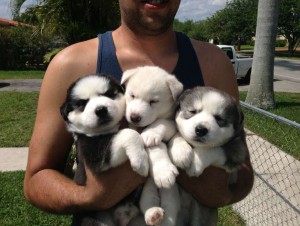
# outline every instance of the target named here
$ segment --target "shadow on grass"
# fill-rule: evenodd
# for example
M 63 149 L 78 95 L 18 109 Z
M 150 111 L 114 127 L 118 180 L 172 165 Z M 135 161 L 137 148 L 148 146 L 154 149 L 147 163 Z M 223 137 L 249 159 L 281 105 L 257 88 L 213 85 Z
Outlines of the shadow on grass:
M 5 87 L 10 86 L 10 83 L 2 82 L 0 82 L 0 88 L 4 88 Z

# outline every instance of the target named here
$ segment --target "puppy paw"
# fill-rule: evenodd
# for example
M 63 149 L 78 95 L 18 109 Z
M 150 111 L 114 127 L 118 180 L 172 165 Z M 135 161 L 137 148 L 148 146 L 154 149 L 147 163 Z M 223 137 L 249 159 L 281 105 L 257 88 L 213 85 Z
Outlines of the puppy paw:
M 139 210 L 136 206 L 131 203 L 126 203 L 126 204 L 118 206 L 114 211 L 114 222 L 119 226 L 127 226 L 131 220 L 139 214 Z
M 153 167 L 153 178 L 155 183 L 158 188 L 169 188 L 174 184 L 176 180 L 176 176 L 179 174 L 177 168 L 172 164 L 167 162 L 163 162 L 154 166 Z
M 177 166 L 183 169 L 185 169 L 189 168 L 194 157 L 194 152 L 192 151 L 192 147 L 186 142 L 181 142 L 177 144 L 172 146 L 169 151 L 170 153 L 170 157 L 173 163 Z
M 148 156 L 146 152 L 147 151 L 141 151 L 139 154 L 139 155 L 134 156 L 129 159 L 130 161 L 131 166 L 133 170 L 142 176 L 146 177 L 147 175 L 148 177 L 149 169 L 149 163 Z
M 147 225 L 158 225 L 162 222 L 164 215 L 164 210 L 162 208 L 158 207 L 154 207 L 149 209 L 148 209 L 145 214 L 145 221 Z
M 150 130 L 143 132 L 141 135 L 143 139 L 144 143 L 146 147 L 149 147 L 157 145 L 162 141 L 162 137 L 158 134 Z
M 205 168 L 200 165 L 192 164 L 187 170 L 186 168 L 186 172 L 188 176 L 192 177 L 196 177 L 200 176 Z

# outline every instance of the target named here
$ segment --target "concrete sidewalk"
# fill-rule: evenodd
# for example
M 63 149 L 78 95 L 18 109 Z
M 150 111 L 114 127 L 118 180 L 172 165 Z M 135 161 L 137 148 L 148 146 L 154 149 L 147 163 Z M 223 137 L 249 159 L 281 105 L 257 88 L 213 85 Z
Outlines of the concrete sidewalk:
M 233 207 L 242 217 L 246 221 L 246 225 L 265 226 L 281 225 L 296 226 L 300 225 L 300 162 L 291 156 L 280 150 L 280 149 L 256 135 L 248 132 L 247 135 L 247 141 L 250 153 L 252 163 L 255 174 L 255 181 L 254 186 L 250 194 L 245 199 L 238 203 L 233 205 Z
M 38 92 L 40 89 L 42 83 L 42 79 L 8 79 L 6 80 L 0 80 L 0 91 L 9 91 L 28 92 Z
M 247 141 L 251 155 L 252 162 L 255 173 L 255 183 L 252 191 L 244 200 L 232 206 L 242 217 L 246 221 L 246 225 L 260 226 L 287 225 L 293 225 L 298 226 L 300 221 L 300 195 L 299 191 L 300 183 L 300 162 L 283 152 L 273 145 L 254 134 L 247 132 Z M 0 171 L 10 171 L 25 170 L 28 156 L 28 147 L 21 148 L 0 148 Z
M 22 147 L 20 148 L 0 148 L 0 172 L 11 171 L 25 170 L 26 169 L 28 154 L 28 148 L 26 147 Z

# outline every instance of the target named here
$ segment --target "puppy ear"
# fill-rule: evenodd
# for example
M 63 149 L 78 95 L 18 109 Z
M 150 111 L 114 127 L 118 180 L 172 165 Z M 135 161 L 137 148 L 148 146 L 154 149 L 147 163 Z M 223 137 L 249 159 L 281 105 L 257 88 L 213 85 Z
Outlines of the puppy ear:
M 249 152 L 245 136 L 245 132 L 243 129 L 238 135 L 228 142 L 222 146 L 223 149 L 227 159 L 225 165 L 229 171 L 235 170 L 239 168 L 244 161 L 249 157 Z
M 177 80 L 175 76 L 171 75 L 167 80 L 167 83 L 172 95 L 173 99 L 176 101 L 179 96 L 182 92 L 183 91 L 183 87 L 182 83 L 181 83 Z
M 66 103 L 64 103 L 60 108 L 60 112 L 64 120 L 64 121 L 68 122 L 69 121 L 68 118 L 68 114 L 70 111 L 70 105 Z
M 138 69 L 136 68 L 132 69 L 130 69 L 125 71 L 122 76 L 121 81 L 121 85 L 124 85 L 130 78 L 131 77 L 135 74 Z
M 242 110 L 240 105 L 238 105 L 238 109 L 239 117 L 240 120 L 239 121 L 241 125 L 243 124 L 244 120 L 244 114 Z

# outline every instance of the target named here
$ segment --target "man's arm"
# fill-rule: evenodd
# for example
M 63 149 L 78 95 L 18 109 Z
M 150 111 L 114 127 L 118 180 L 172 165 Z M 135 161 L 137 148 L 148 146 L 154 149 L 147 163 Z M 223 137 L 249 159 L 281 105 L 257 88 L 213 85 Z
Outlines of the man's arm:
M 62 174 L 63 169 L 73 141 L 71 134 L 67 132 L 59 110 L 66 97 L 66 91 L 69 85 L 79 77 L 90 73 L 94 73 L 96 62 L 96 54 L 79 58 L 87 48 L 93 48 L 94 45 L 80 43 L 63 51 L 54 58 L 48 68 L 41 88 L 34 131 L 30 142 L 28 162 L 24 182 L 24 193 L 27 200 L 38 207 L 47 211 L 58 213 L 71 213 L 82 210 L 88 210 L 105 209 L 111 207 L 132 191 L 140 184 L 146 180 L 133 172 L 128 162 L 116 168 L 107 171 L 95 178 L 88 168 L 87 170 L 87 181 L 86 186 L 79 186 Z
M 220 207 L 240 201 L 248 195 L 253 185 L 253 173 L 250 162 L 247 160 L 243 165 L 237 172 L 237 179 L 234 183 L 230 183 L 230 175 L 220 168 L 214 167 L 210 167 L 206 168 L 202 174 L 198 178 L 194 177 L 190 177 L 186 174 L 184 170 L 180 170 L 179 169 L 180 173 L 177 179 L 180 185 L 193 195 L 198 201 L 205 205 L 212 207 Z
M 192 193 L 195 198 L 205 205 L 213 207 L 218 207 L 230 204 L 242 200 L 252 189 L 254 178 L 253 172 L 250 160 L 248 158 L 238 171 L 235 183 L 229 183 L 232 181 L 229 174 L 225 172 L 225 170 L 214 167 L 209 167 L 205 169 L 201 176 L 197 178 L 193 177 L 189 177 L 181 170 L 177 181 L 188 191 Z M 233 68 L 231 63 L 227 56 L 217 47 L 207 43 L 204 43 L 192 40 L 193 45 L 198 56 L 204 80 L 206 86 L 211 86 L 231 94 L 238 102 L 239 98 L 237 83 Z

